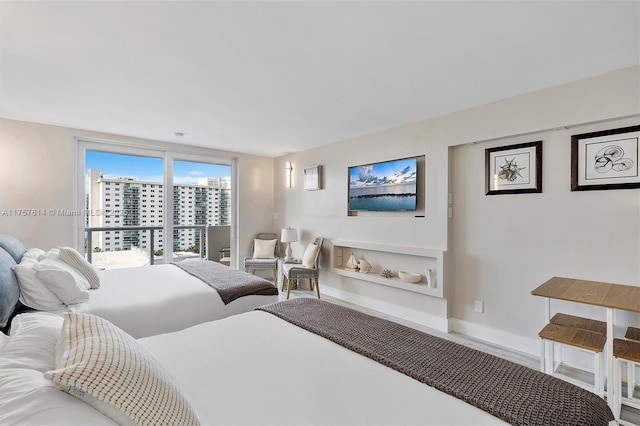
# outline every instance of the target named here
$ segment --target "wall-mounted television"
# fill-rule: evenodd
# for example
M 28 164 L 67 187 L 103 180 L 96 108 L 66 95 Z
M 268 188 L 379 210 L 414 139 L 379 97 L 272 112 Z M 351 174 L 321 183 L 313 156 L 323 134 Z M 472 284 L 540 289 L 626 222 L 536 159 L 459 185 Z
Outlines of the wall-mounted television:
M 349 167 L 348 173 L 349 177 L 349 189 L 348 194 L 350 211 L 409 211 L 416 210 L 417 200 L 417 158 L 407 158 Z

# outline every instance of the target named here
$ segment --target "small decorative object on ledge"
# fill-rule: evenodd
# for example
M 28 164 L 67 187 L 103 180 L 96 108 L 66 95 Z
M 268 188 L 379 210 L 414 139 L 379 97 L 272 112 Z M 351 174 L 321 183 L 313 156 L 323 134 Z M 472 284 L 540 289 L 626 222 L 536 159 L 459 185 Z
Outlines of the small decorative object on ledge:
M 383 268 L 381 272 L 381 275 L 385 278 L 390 278 L 394 276 L 394 275 L 393 271 L 387 268 Z
M 371 266 L 366 260 L 362 259 L 360 259 L 359 264 L 359 268 L 361 273 L 367 273 L 371 270 Z
M 436 286 L 436 270 L 429 268 L 425 268 L 425 270 L 427 282 L 428 287 L 433 288 L 437 287 Z
M 353 271 L 357 271 L 359 270 L 358 261 L 352 253 L 345 264 L 345 269 Z
M 399 277 L 402 281 L 410 283 L 418 283 L 421 279 L 422 278 L 420 274 L 404 271 L 399 271 L 398 274 Z

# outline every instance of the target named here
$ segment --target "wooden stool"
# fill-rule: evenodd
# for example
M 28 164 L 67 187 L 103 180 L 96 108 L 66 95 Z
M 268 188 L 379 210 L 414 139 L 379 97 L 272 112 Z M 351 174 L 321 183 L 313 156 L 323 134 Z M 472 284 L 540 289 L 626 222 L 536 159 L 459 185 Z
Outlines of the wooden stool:
M 640 328 L 630 327 L 628 327 L 625 335 L 625 339 L 633 341 L 640 342 Z
M 562 313 L 557 313 L 551 318 L 550 323 L 594 332 L 602 334 L 606 336 L 607 326 L 606 322 L 571 315 Z M 640 329 L 637 330 L 640 334 Z
M 541 348 L 541 371 L 564 379 L 577 385 L 592 391 L 601 397 L 604 397 L 604 382 L 605 378 L 604 357 L 604 347 L 606 343 L 606 334 L 591 330 L 596 329 L 601 329 L 601 322 L 584 318 L 563 314 L 556 314 L 549 323 L 539 332 L 539 336 L 542 340 Z M 555 366 L 554 345 L 564 345 L 594 354 L 594 385 L 557 372 L 557 368 L 562 364 L 562 352 L 560 351 L 559 363 Z M 548 357 L 546 356 L 547 343 L 550 343 Z M 561 322 L 557 324 L 552 321 Z M 570 325 L 578 325 L 578 327 Z
M 635 369 L 635 365 L 632 363 L 627 363 L 627 388 L 628 398 L 633 398 L 635 387 L 636 380 Z M 640 328 L 628 327 L 625 334 L 625 339 L 637 342 L 640 342 Z
M 607 330 L 606 322 L 571 315 L 562 313 L 557 313 L 550 319 L 550 323 L 562 326 L 600 333 L 606 336 L 606 328 Z M 546 372 L 545 361 L 545 343 L 543 339 L 542 345 L 541 362 L 541 371 Z M 561 359 L 561 352 L 560 357 Z
M 640 399 L 634 397 L 635 379 L 635 374 L 628 373 L 633 377 L 628 377 L 627 382 L 627 397 L 622 396 L 621 362 L 627 362 L 628 372 L 635 371 L 635 367 L 640 364 L 640 342 L 633 340 L 614 339 L 613 347 L 614 361 L 614 379 L 615 383 L 614 410 L 614 414 L 617 420 L 622 424 L 628 424 L 619 420 L 622 403 L 623 404 L 640 410 Z M 628 329 L 627 335 L 630 333 Z M 633 337 L 633 330 L 631 334 Z

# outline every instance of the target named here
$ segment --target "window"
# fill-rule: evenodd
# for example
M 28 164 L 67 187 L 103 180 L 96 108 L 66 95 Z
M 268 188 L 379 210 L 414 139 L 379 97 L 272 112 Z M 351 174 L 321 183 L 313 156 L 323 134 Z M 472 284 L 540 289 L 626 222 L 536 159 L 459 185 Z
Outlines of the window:
M 152 242 L 154 252 L 163 248 L 165 262 L 172 261 L 173 243 L 182 242 L 185 247 L 201 245 L 201 231 L 197 229 L 173 230 L 174 225 L 229 225 L 234 213 L 232 193 L 229 189 L 226 199 L 215 201 L 211 198 L 209 182 L 224 179 L 232 182 L 235 160 L 211 158 L 201 154 L 195 155 L 173 152 L 169 150 L 160 150 L 153 146 L 134 145 L 77 139 L 78 157 L 77 184 L 78 200 L 85 200 L 85 178 L 89 169 L 100 169 L 91 165 L 94 156 L 106 158 L 95 183 L 99 190 L 97 194 L 86 194 L 89 198 L 89 210 L 109 208 L 112 212 L 110 220 L 106 216 L 81 218 L 87 221 L 86 227 L 103 228 L 109 226 L 126 226 L 139 227 L 160 225 L 164 229 L 154 231 L 154 238 L 150 239 L 150 232 L 143 229 L 135 231 L 93 231 L 92 247 L 103 243 L 102 249 L 106 251 L 107 238 L 118 241 L 117 247 L 126 250 Z M 144 167 L 106 169 L 119 159 L 124 159 L 132 164 L 152 163 L 156 165 L 156 173 L 143 175 Z M 211 213 L 211 206 L 225 202 L 225 210 L 231 213 L 221 218 Z M 169 232 L 169 239 L 159 238 L 161 232 Z M 170 189 L 166 201 L 163 196 L 165 187 Z M 91 202 L 100 203 L 98 207 L 91 207 Z M 171 173 L 165 176 L 165 169 Z M 155 176 L 162 176 L 157 182 Z M 151 250 L 151 244 L 146 245 Z

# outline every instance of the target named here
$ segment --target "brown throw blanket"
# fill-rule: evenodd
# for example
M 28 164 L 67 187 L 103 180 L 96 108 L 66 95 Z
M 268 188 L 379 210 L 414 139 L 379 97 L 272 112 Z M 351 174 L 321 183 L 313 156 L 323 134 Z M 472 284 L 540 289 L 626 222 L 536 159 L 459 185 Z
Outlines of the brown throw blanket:
M 218 292 L 225 305 L 240 297 L 250 295 L 278 295 L 277 287 L 272 283 L 264 279 L 212 261 L 206 260 L 200 260 L 196 261 L 190 261 L 176 262 L 172 264 L 182 269 L 186 272 L 198 278 L 210 286 Z
M 256 309 L 271 313 L 291 323 L 343 346 L 479 408 L 513 425 L 581 425 L 606 425 L 614 418 L 611 411 L 603 399 L 588 391 L 560 379 L 512 362 L 396 323 L 371 316 L 331 303 L 309 298 L 304 298 L 271 304 Z

